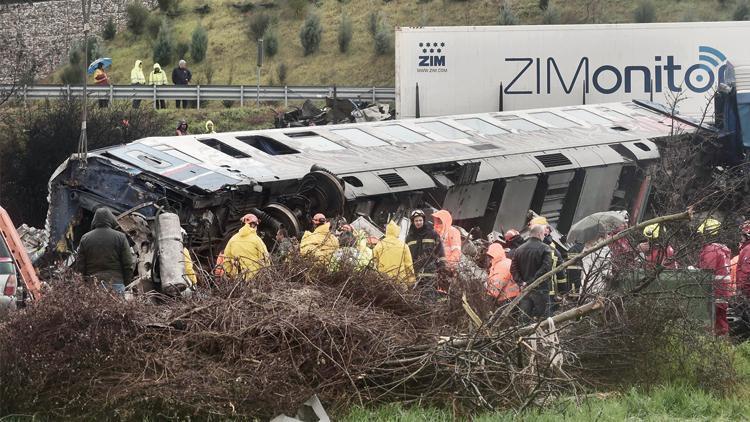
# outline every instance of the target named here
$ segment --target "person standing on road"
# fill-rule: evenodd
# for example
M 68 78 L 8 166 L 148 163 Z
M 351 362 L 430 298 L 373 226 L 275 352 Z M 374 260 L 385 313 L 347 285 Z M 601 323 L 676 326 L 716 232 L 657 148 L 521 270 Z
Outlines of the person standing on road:
M 109 208 L 103 207 L 96 210 L 92 222 L 92 229 L 82 237 L 78 250 L 76 263 L 78 270 L 83 276 L 95 279 L 104 286 L 112 289 L 120 293 L 124 292 L 126 284 L 132 280 L 134 260 L 126 235 L 115 229 L 118 225 L 115 217 Z
M 146 81 L 145 76 L 143 72 L 142 65 L 142 60 L 136 60 L 134 66 L 131 70 L 131 85 L 145 85 Z M 140 108 L 141 99 L 133 99 L 132 104 L 132 108 Z
M 176 129 L 175 134 L 178 136 L 182 136 L 189 135 L 188 125 L 185 119 L 181 119 Z
M 172 81 L 174 85 L 188 85 L 192 79 L 192 75 L 189 69 L 187 69 L 186 60 L 180 60 L 177 67 L 173 70 L 172 75 Z M 181 100 L 177 99 L 176 102 L 176 108 L 180 109 L 181 103 L 183 109 L 190 108 L 190 100 Z
M 543 241 L 545 234 L 545 226 L 538 224 L 531 226 L 528 240 L 516 250 L 511 265 L 511 275 L 520 288 L 524 288 L 552 269 L 552 255 L 549 247 Z M 550 295 L 555 295 L 549 278 L 528 293 L 521 302 L 519 308 L 529 317 L 540 317 L 549 316 L 551 300 Z
M 153 70 L 149 76 L 149 85 L 153 85 L 157 86 L 166 85 L 167 81 L 166 73 L 163 71 L 158 63 L 153 64 Z M 166 109 L 166 101 L 162 99 L 158 99 L 156 102 L 156 109 Z
M 109 78 L 104 68 L 104 63 L 99 62 L 95 71 L 94 76 L 95 84 L 99 86 L 109 86 L 110 82 Z M 98 100 L 99 107 L 104 108 L 108 107 L 109 101 L 106 97 Z
M 715 331 L 717 335 L 726 335 L 729 331 L 729 326 L 727 317 L 728 303 L 728 299 L 735 295 L 735 287 L 732 283 L 731 276 L 731 250 L 725 245 L 714 241 L 718 235 L 721 224 L 718 220 L 708 218 L 699 226 L 697 232 L 704 238 L 704 245 L 701 250 L 699 260 L 699 268 L 709 270 L 713 273 L 713 287 L 715 306 Z

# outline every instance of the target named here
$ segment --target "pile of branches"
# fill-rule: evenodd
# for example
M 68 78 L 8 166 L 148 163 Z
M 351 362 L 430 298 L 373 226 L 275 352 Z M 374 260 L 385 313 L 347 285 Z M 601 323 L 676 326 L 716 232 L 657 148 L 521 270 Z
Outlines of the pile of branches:
M 92 287 L 73 275 L 52 281 L 53 290 L 33 307 L 16 313 L 0 325 L 0 414 L 38 414 L 100 418 L 136 418 L 157 414 L 180 417 L 270 417 L 283 412 L 289 414 L 314 393 L 330 408 L 388 402 L 414 402 L 469 409 L 522 406 L 569 391 L 576 382 L 554 361 L 557 354 L 566 354 L 531 330 L 523 333 L 521 342 L 514 323 L 496 329 L 476 324 L 487 320 L 492 307 L 473 280 L 455 281 L 447 300 L 427 303 L 419 293 L 371 271 L 360 272 L 344 268 L 334 273 L 297 260 L 263 270 L 252 282 L 228 282 L 185 299 L 155 305 L 145 300 L 126 302 L 107 291 Z

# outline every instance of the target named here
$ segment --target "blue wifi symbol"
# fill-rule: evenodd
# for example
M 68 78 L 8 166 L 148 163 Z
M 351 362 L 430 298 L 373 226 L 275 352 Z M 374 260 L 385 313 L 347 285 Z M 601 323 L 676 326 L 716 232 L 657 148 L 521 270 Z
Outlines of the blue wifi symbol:
M 705 62 L 710 63 L 714 67 L 718 67 L 722 63 L 726 61 L 726 56 L 718 50 L 714 48 L 707 46 L 699 46 L 699 60 Z

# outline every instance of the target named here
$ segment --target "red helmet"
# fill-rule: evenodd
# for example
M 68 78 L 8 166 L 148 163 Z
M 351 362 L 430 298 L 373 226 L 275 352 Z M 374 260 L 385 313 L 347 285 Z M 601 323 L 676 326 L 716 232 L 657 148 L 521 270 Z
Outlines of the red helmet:
M 745 220 L 740 226 L 740 230 L 743 235 L 747 237 L 750 237 L 750 220 Z
M 506 242 L 510 242 L 513 238 L 520 235 L 520 233 L 516 230 L 512 229 L 505 232 L 504 238 Z
M 258 217 L 253 214 L 249 213 L 249 214 L 244 215 L 241 220 L 243 224 L 248 224 L 252 223 L 259 224 L 259 221 Z

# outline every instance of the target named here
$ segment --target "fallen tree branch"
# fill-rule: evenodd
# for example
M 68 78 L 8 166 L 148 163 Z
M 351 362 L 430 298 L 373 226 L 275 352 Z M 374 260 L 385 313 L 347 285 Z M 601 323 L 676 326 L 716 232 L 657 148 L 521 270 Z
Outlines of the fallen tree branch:
M 564 312 L 556 315 L 552 319 L 555 325 L 573 319 L 584 316 L 603 309 L 605 303 L 600 299 L 595 300 L 597 301 L 590 302 L 584 305 Z M 546 319 L 537 324 L 531 324 L 521 328 L 517 332 L 518 336 L 525 336 L 534 333 L 539 328 L 546 329 L 549 325 L 549 320 Z

